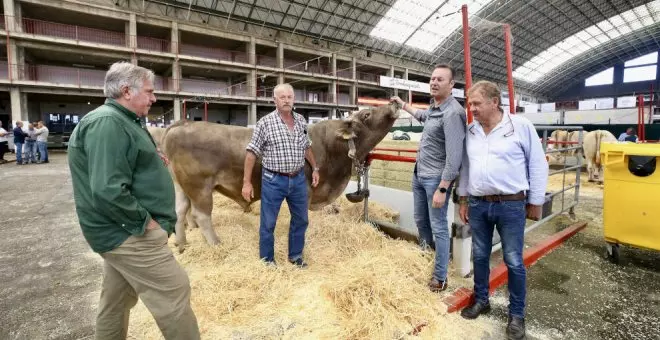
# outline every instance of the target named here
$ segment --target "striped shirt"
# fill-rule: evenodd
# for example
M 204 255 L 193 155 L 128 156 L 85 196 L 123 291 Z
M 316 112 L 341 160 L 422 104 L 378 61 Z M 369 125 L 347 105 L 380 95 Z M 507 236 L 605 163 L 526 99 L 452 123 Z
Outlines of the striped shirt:
M 285 173 L 292 173 L 298 171 L 304 166 L 305 158 L 305 152 L 311 145 L 311 141 L 308 135 L 307 128 L 307 124 L 304 117 L 292 111 L 294 118 L 294 127 L 293 132 L 289 129 L 277 110 L 275 110 L 258 121 L 254 129 L 251 140 L 246 149 L 261 158 L 263 167 L 271 171 Z
M 465 110 L 453 96 L 449 96 L 442 104 L 434 104 L 427 110 L 418 110 L 413 114 L 415 118 L 424 123 L 417 159 L 417 176 L 422 177 L 439 177 L 443 180 L 452 181 L 458 176 L 461 164 L 464 145 L 466 123 Z

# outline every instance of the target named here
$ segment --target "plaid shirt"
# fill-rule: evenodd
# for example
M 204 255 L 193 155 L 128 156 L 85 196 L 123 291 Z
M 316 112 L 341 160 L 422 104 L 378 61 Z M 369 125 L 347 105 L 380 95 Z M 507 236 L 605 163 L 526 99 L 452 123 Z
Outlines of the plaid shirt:
M 311 141 L 307 133 L 307 124 L 304 118 L 300 115 L 294 112 L 292 113 L 294 117 L 294 130 L 290 131 L 288 127 L 281 117 L 277 110 L 275 110 L 258 121 L 253 132 L 252 138 L 246 149 L 255 153 L 257 156 L 262 158 L 262 166 L 271 171 L 285 173 L 292 173 L 298 171 L 304 166 L 305 158 L 305 152 L 311 145 Z

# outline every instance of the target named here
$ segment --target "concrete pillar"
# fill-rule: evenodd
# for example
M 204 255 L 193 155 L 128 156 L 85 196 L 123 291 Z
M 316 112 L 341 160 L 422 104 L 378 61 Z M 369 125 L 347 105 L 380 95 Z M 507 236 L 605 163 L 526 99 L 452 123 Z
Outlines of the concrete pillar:
M 334 79 L 329 85 L 328 90 L 328 99 L 327 101 L 331 103 L 337 104 L 337 83 Z
M 256 70 L 251 70 L 249 74 L 247 76 L 247 85 L 248 87 L 247 92 L 247 96 L 251 97 L 252 98 L 256 98 L 257 94 L 257 75 Z
M 333 52 L 330 59 L 331 75 L 334 77 L 338 76 L 337 75 L 337 60 L 335 52 L 334 54 Z
M 409 69 L 407 68 L 405 68 L 404 73 L 404 78 L 405 80 L 409 80 Z M 407 101 L 409 102 L 411 101 L 412 91 L 408 90 L 407 93 L 408 91 Z
M 10 63 L 10 70 L 11 74 L 8 75 L 10 80 L 21 80 L 25 79 L 25 59 L 24 48 L 17 45 L 15 39 L 10 39 L 8 44 L 7 53 L 8 63 Z
M 18 120 L 24 121 L 28 121 L 27 100 L 26 95 L 21 93 L 18 87 L 11 87 L 10 90 L 11 114 L 11 121 L 12 123 Z
M 180 43 L 180 34 L 178 30 L 178 23 L 175 21 L 172 22 L 171 35 L 171 53 L 178 54 L 178 53 L 180 49 L 179 47 Z
M 394 66 L 392 65 L 390 65 L 390 69 L 388 75 L 389 77 L 394 78 L 395 76 L 394 70 Z M 398 96 L 398 89 L 393 89 L 393 95 Z
M 352 74 L 352 78 L 350 79 L 356 79 L 356 58 L 354 57 L 352 57 L 351 66 Z
M 278 44 L 276 57 L 277 61 L 277 68 L 281 69 L 278 75 L 278 84 L 281 84 L 285 82 L 284 71 L 284 46 L 282 42 L 279 42 Z
M 10 31 L 20 31 L 20 21 L 17 17 L 16 9 L 20 7 L 20 3 L 17 7 L 14 0 L 3 0 L 3 4 L 5 20 L 6 29 Z
M 250 104 L 248 112 L 248 118 L 247 122 L 248 126 L 251 125 L 256 125 L 257 121 L 257 106 L 256 102 L 254 102 Z
M 337 109 L 330 109 L 328 113 L 328 119 L 335 119 L 336 117 L 336 115 Z
M 283 69 L 284 67 L 284 46 L 282 42 L 279 42 L 277 48 L 276 58 L 277 60 L 277 68 Z
M 131 13 L 129 18 L 129 22 L 125 24 L 125 30 L 127 37 L 127 47 L 131 48 L 135 50 L 137 47 L 137 28 L 136 17 L 135 13 Z M 134 52 L 131 56 L 131 63 L 137 66 L 137 57 Z
M 174 100 L 173 109 L 173 118 L 174 122 L 181 120 L 181 101 L 179 98 L 175 98 Z
M 349 90 L 349 103 L 352 105 L 356 105 L 357 103 L 357 97 L 356 99 L 357 93 L 357 88 L 355 84 L 352 84 Z
M 181 68 L 178 59 L 177 59 L 173 62 L 172 69 L 172 82 L 173 88 L 170 90 L 177 92 L 181 91 Z
M 248 56 L 248 63 L 252 65 L 256 65 L 256 46 L 255 37 L 251 36 L 248 44 L 246 44 L 246 52 Z

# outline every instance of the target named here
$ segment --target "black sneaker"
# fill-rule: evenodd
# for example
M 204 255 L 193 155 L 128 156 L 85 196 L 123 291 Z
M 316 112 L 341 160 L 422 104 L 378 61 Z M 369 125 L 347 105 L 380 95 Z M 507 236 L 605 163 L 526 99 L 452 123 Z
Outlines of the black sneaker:
M 461 315 L 463 318 L 470 319 L 475 319 L 481 314 L 483 314 L 489 312 L 491 308 L 489 302 L 475 302 L 475 303 L 467 307 L 461 311 Z
M 506 328 L 507 339 L 512 340 L 522 340 L 526 339 L 525 330 L 525 323 L 524 318 L 516 317 L 510 315 L 508 321 L 507 330 Z
M 307 263 L 301 258 L 298 259 L 294 261 L 290 261 L 290 263 L 302 269 L 307 267 Z

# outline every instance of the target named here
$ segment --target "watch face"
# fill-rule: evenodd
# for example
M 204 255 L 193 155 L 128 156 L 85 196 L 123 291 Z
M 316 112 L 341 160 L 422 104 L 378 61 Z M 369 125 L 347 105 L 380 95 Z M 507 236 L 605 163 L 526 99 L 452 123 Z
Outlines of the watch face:
M 445 188 L 441 188 L 439 189 L 441 193 L 446 193 L 447 191 L 447 189 Z

